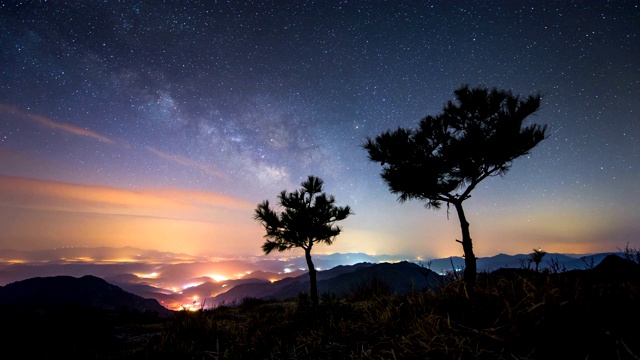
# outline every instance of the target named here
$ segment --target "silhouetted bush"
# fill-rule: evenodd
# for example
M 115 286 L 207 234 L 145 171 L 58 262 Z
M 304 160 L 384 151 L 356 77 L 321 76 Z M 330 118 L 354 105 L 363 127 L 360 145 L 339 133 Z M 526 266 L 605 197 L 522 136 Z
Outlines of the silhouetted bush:
M 623 250 L 622 249 L 623 253 L 622 254 L 625 259 L 633 261 L 638 264 L 640 264 L 640 249 L 636 248 L 629 247 L 629 243 L 628 242 Z

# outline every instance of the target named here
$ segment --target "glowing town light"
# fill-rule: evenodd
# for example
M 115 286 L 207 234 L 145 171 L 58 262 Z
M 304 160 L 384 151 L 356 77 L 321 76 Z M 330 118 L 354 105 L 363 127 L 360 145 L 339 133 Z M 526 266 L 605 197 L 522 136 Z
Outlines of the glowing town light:
M 200 282 L 198 283 L 191 283 L 184 285 L 183 286 L 183 290 L 189 288 L 198 286 L 204 283 Z
M 284 271 L 284 273 L 290 273 L 293 271 L 289 268 L 285 268 Z
M 215 274 L 217 275 L 210 275 L 208 276 L 217 282 L 224 281 L 228 280 L 228 278 L 224 276 Z
M 93 262 L 96 260 L 91 257 L 75 257 L 71 258 L 61 257 L 61 260 L 68 262 Z
M 146 274 L 134 273 L 134 275 L 140 278 L 149 279 L 154 279 L 158 277 L 160 275 L 156 272 L 151 272 L 153 273 Z
M 26 261 L 24 260 L 15 259 L 11 259 L 6 261 L 9 263 L 14 264 L 19 264 L 26 263 Z
M 191 304 L 184 304 L 180 306 L 180 310 L 195 311 L 199 310 L 199 307 L 202 305 L 197 301 L 199 296 L 195 295 L 192 297 L 193 301 Z

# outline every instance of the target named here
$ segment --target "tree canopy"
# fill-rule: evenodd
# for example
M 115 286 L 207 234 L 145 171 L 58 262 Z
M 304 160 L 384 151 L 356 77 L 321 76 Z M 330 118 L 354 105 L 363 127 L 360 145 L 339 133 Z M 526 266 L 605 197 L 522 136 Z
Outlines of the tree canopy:
M 416 200 L 423 201 L 427 208 L 439 209 L 443 203 L 452 204 L 456 208 L 461 224 L 463 238 L 462 243 L 465 259 L 465 280 L 475 284 L 476 268 L 468 224 L 461 203 L 470 197 L 472 190 L 483 180 L 491 176 L 505 175 L 511 167 L 513 160 L 527 154 L 541 141 L 547 137 L 546 126 L 535 124 L 523 125 L 525 119 L 538 110 L 541 100 L 540 93 L 523 98 L 508 91 L 480 87 L 474 88 L 465 85 L 454 91 L 455 101 L 448 101 L 440 114 L 423 118 L 416 129 L 400 129 L 386 131 L 374 139 L 368 138 L 363 146 L 368 152 L 370 161 L 381 163 L 382 169 L 381 175 L 392 193 L 397 194 L 399 201 Z
M 300 248 L 304 249 L 309 271 L 311 290 L 311 296 L 316 307 L 318 300 L 316 278 L 316 271 L 311 258 L 311 251 L 315 243 L 324 243 L 331 246 L 336 236 L 341 233 L 341 228 L 335 223 L 347 218 L 352 212 L 349 206 L 340 207 L 335 205 L 335 198 L 331 195 L 326 195 L 323 191 L 323 180 L 317 177 L 309 176 L 307 180 L 301 183 L 301 188 L 292 192 L 283 191 L 278 195 L 279 205 L 284 209 L 280 213 L 271 208 L 268 200 L 264 200 L 255 210 L 254 219 L 260 222 L 266 232 L 264 236 L 266 240 L 261 249 L 267 254 L 275 250 L 280 252 L 295 248 Z
M 530 255 L 530 261 L 535 263 L 535 271 L 538 272 L 539 270 L 539 265 L 541 262 L 543 258 L 547 253 L 540 248 L 536 249 L 534 248 L 532 253 Z

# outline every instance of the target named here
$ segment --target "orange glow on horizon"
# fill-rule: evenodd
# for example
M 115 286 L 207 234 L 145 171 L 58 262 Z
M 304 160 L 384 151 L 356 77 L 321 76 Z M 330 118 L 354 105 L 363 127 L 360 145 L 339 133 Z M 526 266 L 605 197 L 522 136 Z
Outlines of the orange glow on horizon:
M 4 261 L 11 264 L 23 264 L 28 263 L 27 261 L 18 259 L 11 259 Z
M 181 253 L 201 253 L 201 249 L 216 241 L 224 241 L 228 244 L 234 244 L 235 248 L 229 247 L 228 251 L 239 254 L 254 254 L 259 250 L 260 233 L 250 216 L 244 216 L 253 210 L 254 204 L 244 200 L 214 193 L 173 189 L 154 189 L 132 190 L 14 177 L 0 177 L 0 228 L 7 229 L 4 238 L 0 240 L 0 248 L 8 246 L 1 241 L 9 241 L 13 244 L 27 244 L 34 249 L 45 240 L 49 244 L 62 247 L 71 242 L 80 242 L 91 247 L 108 245 L 113 247 L 130 246 L 132 238 L 136 240 L 136 247 Z M 130 258 L 90 259 L 75 259 L 68 256 L 67 261 L 136 262 Z M 194 261 L 189 256 L 183 256 L 185 261 Z M 254 243 L 245 239 L 256 239 Z M 163 248 L 158 248 L 158 244 L 164 244 Z
M 68 258 L 64 258 L 64 257 L 60 259 L 67 262 L 84 262 L 91 263 L 95 261 L 93 258 L 89 257 L 82 257 Z
M 90 211 L 114 211 L 113 206 L 140 209 L 168 209 L 182 211 L 194 210 L 203 205 L 224 208 L 252 210 L 254 205 L 246 201 L 220 194 L 198 191 L 171 189 L 159 189 L 131 190 L 100 186 L 85 185 L 17 177 L 0 177 L 0 191 L 3 195 L 0 202 L 9 205 L 23 207 L 27 204 L 31 207 L 39 208 L 43 207 L 51 209 L 67 209 L 66 204 L 72 205 L 71 210 L 76 211 L 86 209 Z M 119 208 L 118 214 L 124 209 Z M 26 197 L 30 201 L 24 201 Z
M 0 228 L 9 229 L 0 241 L 0 249 L 11 245 L 40 248 L 45 241 L 55 247 L 63 247 L 71 243 L 80 243 L 92 246 L 129 246 L 134 240 L 136 247 L 179 253 L 202 254 L 203 250 L 224 244 L 227 253 L 255 256 L 259 251 L 263 234 L 250 215 L 256 205 L 244 200 L 215 193 L 174 189 L 138 189 L 134 190 L 15 177 L 0 176 Z M 557 209 L 561 215 L 540 210 L 542 204 L 532 204 L 533 208 L 524 212 L 513 211 L 499 216 L 475 217 L 471 227 L 476 256 L 485 257 L 499 253 L 516 254 L 530 251 L 533 247 L 542 246 L 552 252 L 588 253 L 613 250 L 617 247 L 623 247 L 625 242 L 616 243 L 617 229 L 624 226 L 624 220 L 614 211 L 606 214 L 574 205 L 565 205 Z M 454 239 L 459 238 L 459 225 L 454 221 L 448 222 L 437 216 L 430 216 L 427 221 L 405 226 L 407 232 L 395 233 L 367 221 L 368 227 L 351 228 L 331 247 L 318 247 L 318 254 L 362 252 L 372 256 L 378 254 L 420 256 L 417 260 L 460 256 L 463 250 Z M 111 255 L 102 259 L 98 253 L 88 257 L 68 256 L 61 260 L 73 263 L 83 262 L 102 263 L 137 263 L 136 257 Z M 180 255 L 166 260 L 143 259 L 147 263 L 175 264 L 194 260 L 195 256 Z M 222 271 L 216 269 L 216 281 L 242 277 L 237 269 Z M 285 273 L 298 271 L 288 264 L 294 253 L 276 255 L 275 259 L 283 263 Z M 372 244 L 363 250 L 364 243 Z M 207 253 L 212 259 L 218 255 Z M 428 231 L 429 237 L 422 235 Z

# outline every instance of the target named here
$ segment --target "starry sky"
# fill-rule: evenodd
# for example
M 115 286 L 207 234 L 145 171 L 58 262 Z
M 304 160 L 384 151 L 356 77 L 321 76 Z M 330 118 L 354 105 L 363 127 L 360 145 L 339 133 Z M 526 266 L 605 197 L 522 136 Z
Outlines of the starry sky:
M 640 245 L 640 5 L 634 1 L 133 1 L 2 1 L 0 12 L 0 248 L 31 250 L 76 246 L 126 246 L 212 257 L 259 256 L 263 232 L 252 216 L 256 205 L 267 198 L 274 203 L 280 190 L 295 190 L 309 174 L 324 179 L 326 192 L 335 195 L 337 206 L 350 205 L 354 214 L 341 223 L 343 232 L 331 247 L 314 247 L 315 253 L 356 252 L 430 258 L 461 255 L 459 224 L 454 212 L 426 210 L 420 202 L 399 203 L 380 178 L 380 165 L 369 161 L 362 142 L 391 128 L 414 127 L 423 116 L 438 114 L 460 85 L 495 87 L 523 95 L 542 93 L 542 108 L 527 121 L 549 125 L 549 137 L 525 157 L 517 159 L 505 177 L 485 179 L 464 203 L 477 256 L 526 253 L 539 246 L 550 252 L 589 253 Z

